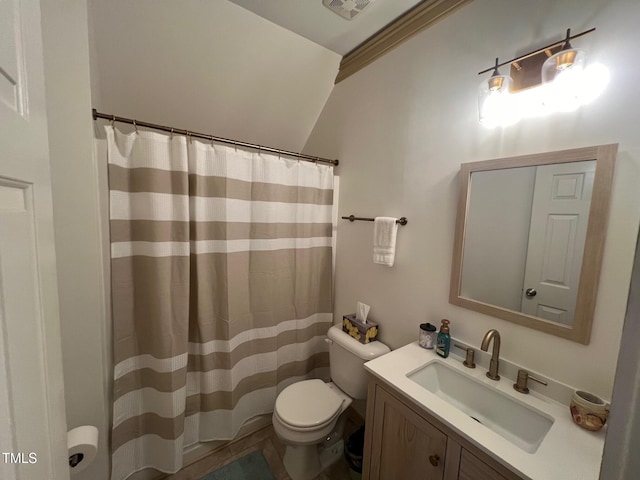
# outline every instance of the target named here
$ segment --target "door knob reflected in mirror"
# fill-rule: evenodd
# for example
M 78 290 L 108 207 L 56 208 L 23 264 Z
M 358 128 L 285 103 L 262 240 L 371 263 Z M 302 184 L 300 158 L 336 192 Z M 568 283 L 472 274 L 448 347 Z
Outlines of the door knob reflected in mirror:
M 537 295 L 537 291 L 536 290 L 532 288 L 529 288 L 525 290 L 525 295 L 530 298 L 534 297 Z

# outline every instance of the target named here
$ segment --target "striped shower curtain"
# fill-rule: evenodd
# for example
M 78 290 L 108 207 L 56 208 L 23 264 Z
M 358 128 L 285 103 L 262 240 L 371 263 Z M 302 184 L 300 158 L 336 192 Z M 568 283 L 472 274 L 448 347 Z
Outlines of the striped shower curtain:
M 112 480 L 121 480 L 146 467 L 173 474 L 182 467 L 183 448 L 200 441 L 232 439 L 246 420 L 272 411 L 277 393 L 290 383 L 303 378 L 327 377 L 328 355 L 323 338 L 332 322 L 332 236 L 333 167 L 289 160 L 150 132 L 124 134 L 107 126 L 109 172 L 114 376 L 112 451 Z

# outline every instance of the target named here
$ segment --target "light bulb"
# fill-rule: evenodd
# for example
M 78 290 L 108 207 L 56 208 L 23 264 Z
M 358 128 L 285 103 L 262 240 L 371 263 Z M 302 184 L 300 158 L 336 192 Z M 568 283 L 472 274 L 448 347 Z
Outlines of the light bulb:
M 546 90 L 544 104 L 549 107 L 554 111 L 559 111 L 566 112 L 576 110 L 581 104 L 581 96 L 583 83 L 584 71 L 580 68 L 568 68 L 557 72 L 555 78 L 552 83 L 545 85 Z
M 498 126 L 504 126 L 515 122 L 513 104 L 510 98 L 510 91 L 512 83 L 511 77 L 507 75 L 500 75 L 496 68 L 493 75 L 487 80 L 483 80 L 480 85 L 478 91 L 478 109 L 480 122 L 489 127 Z
M 585 68 L 573 68 L 560 71 L 556 76 L 553 82 L 544 85 L 546 90 L 544 104 L 553 111 L 559 111 L 566 112 L 575 110 L 582 105 L 586 105 L 595 99 L 604 91 L 609 79 L 609 74 L 607 68 L 597 62 Z
M 515 123 L 518 119 L 517 111 L 509 93 L 495 91 L 491 92 L 481 100 L 479 98 L 479 114 L 480 122 L 488 127 L 503 126 L 507 126 Z
M 548 58 L 544 63 L 542 67 L 542 83 L 548 83 L 553 82 L 557 78 L 566 72 L 583 69 L 586 59 L 586 53 L 582 50 L 569 48 L 560 51 Z

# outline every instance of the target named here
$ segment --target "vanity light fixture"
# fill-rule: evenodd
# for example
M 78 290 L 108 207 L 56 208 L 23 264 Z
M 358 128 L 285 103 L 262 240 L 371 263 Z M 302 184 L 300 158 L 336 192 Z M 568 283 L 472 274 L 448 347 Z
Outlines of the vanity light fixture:
M 512 78 L 508 75 L 501 75 L 498 69 L 500 60 L 496 58 L 492 76 L 480 84 L 478 94 L 478 105 L 480 122 L 488 125 L 492 125 L 498 123 L 514 122 L 516 119 L 514 115 L 515 111 L 509 97 L 512 87 Z
M 569 41 L 595 31 L 593 28 L 572 36 L 569 28 L 564 39 L 500 64 L 497 58 L 495 65 L 480 72 L 482 74 L 493 71 L 492 76 L 481 83 L 478 93 L 478 110 L 480 122 L 489 127 L 510 125 L 523 117 L 532 117 L 559 111 L 571 111 L 591 101 L 601 93 L 608 82 L 608 71 L 603 65 L 595 64 L 586 67 L 586 52 L 573 48 Z M 497 68 L 510 65 L 510 75 L 501 75 Z

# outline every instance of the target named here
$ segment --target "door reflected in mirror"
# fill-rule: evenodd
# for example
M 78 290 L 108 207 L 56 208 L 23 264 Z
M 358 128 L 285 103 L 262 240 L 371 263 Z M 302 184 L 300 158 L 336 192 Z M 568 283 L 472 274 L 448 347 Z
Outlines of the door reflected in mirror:
M 570 326 L 573 322 L 583 255 L 595 169 L 595 160 L 589 161 L 473 172 L 471 176 L 469 208 L 467 216 L 461 289 L 461 296 Z
M 602 146 L 463 164 L 460 173 L 460 195 L 449 302 L 582 343 L 588 343 L 590 334 L 605 236 L 616 145 Z

